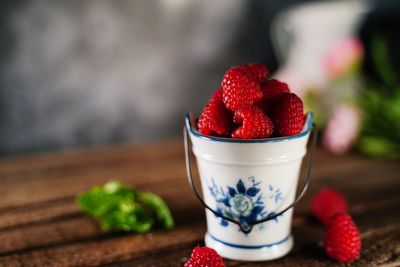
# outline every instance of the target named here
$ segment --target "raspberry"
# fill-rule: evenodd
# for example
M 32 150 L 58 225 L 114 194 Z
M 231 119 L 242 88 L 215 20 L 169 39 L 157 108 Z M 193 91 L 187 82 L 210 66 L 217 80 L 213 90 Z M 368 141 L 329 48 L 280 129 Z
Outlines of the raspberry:
M 247 67 L 240 66 L 238 67 L 234 67 L 228 70 L 225 74 L 221 84 L 223 89 L 223 101 L 227 108 L 232 111 L 235 111 L 244 106 L 248 105 L 252 105 L 262 100 L 262 93 L 260 85 L 254 78 L 252 74 L 245 70 Z
M 269 102 L 269 101 L 274 99 L 274 97 L 275 97 L 282 93 L 290 93 L 290 90 L 287 84 L 282 82 L 275 79 L 271 79 L 271 80 L 266 81 L 261 84 L 263 95 L 263 102 Z
M 327 226 L 324 239 L 324 247 L 327 254 L 330 258 L 337 260 L 342 263 L 348 262 L 354 260 L 359 256 L 361 247 L 361 238 L 358 230 L 352 219 L 348 214 L 344 213 L 338 213 L 332 217 Z
M 290 90 L 287 84 L 279 81 L 275 79 L 271 79 L 262 83 L 261 85 L 263 96 L 263 98 L 260 106 L 261 106 L 264 111 L 269 115 L 272 111 L 273 107 L 273 102 L 276 97 L 283 93 L 290 93 Z
M 233 132 L 232 135 L 233 138 L 244 139 L 248 139 L 269 137 L 273 131 L 273 124 L 270 118 L 266 115 L 264 113 L 260 108 L 252 106 L 247 106 L 236 111 L 234 115 L 234 122 L 238 124 L 243 124 Z
M 242 70 L 248 73 L 254 80 L 260 83 L 264 81 L 268 78 L 269 73 L 268 70 L 265 65 L 258 63 L 248 63 L 250 64 L 242 65 L 241 64 L 240 68 L 244 69 Z
M 207 104 L 204 108 L 199 118 L 198 123 L 198 128 L 199 132 L 206 135 L 229 136 L 232 130 L 233 126 L 232 120 L 233 114 L 224 106 L 222 98 L 222 87 L 216 90 Z
M 283 93 L 278 96 L 275 99 L 271 113 L 275 128 L 275 134 L 278 136 L 290 136 L 295 135 L 300 133 L 303 127 L 305 118 L 303 108 L 303 103 L 301 99 L 297 95 L 293 93 Z
M 202 247 L 196 246 L 198 247 L 195 247 L 192 253 L 191 257 L 184 265 L 184 267 L 224 267 L 224 265 L 223 261 L 221 257 L 214 249 L 207 247 Z
M 337 213 L 343 213 L 347 212 L 347 203 L 343 195 L 339 192 L 330 188 L 324 188 L 317 193 L 312 200 L 311 205 L 311 209 L 313 213 L 322 223 L 327 224 L 330 218 Z

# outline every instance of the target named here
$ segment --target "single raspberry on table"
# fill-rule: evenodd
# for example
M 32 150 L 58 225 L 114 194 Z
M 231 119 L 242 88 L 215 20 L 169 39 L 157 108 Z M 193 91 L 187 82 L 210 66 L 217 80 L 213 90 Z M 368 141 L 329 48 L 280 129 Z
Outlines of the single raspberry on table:
M 184 267 L 224 267 L 224 265 L 223 261 L 221 257 L 214 249 L 207 247 L 202 247 L 196 246 L 198 247 L 195 247 L 192 253 L 191 257 L 184 265 Z
M 256 81 L 252 74 L 247 71 L 245 67 L 241 66 L 237 66 L 239 67 L 234 67 L 228 70 L 225 74 L 221 84 L 223 91 L 223 101 L 226 107 L 231 111 L 235 111 L 244 106 L 252 105 L 261 101 L 262 97 L 262 93 L 260 83 Z
M 273 108 L 272 106 L 271 116 L 274 123 L 276 136 L 292 136 L 300 133 L 303 127 L 305 119 L 303 104 L 302 100 L 294 93 L 282 93 L 274 99 Z
M 344 196 L 339 192 L 331 188 L 324 188 L 319 191 L 313 198 L 311 202 L 311 208 L 312 212 L 322 223 L 327 224 L 332 216 L 333 217 L 337 213 L 347 213 L 347 202 Z
M 260 108 L 253 106 L 248 106 L 240 109 L 235 112 L 234 117 L 234 122 L 237 124 L 243 124 L 233 132 L 232 135 L 233 138 L 243 139 L 262 138 L 268 137 L 272 135 L 273 131 L 273 124 L 271 120 Z
M 198 123 L 198 128 L 199 132 L 206 135 L 229 136 L 233 128 L 233 115 L 225 106 L 222 99 L 222 88 L 218 88 L 214 93 L 204 108 L 199 118 Z
M 352 219 L 348 214 L 344 213 L 338 213 L 332 217 L 327 225 L 324 240 L 324 247 L 326 252 L 329 257 L 343 263 L 351 261 L 355 259 L 359 256 L 361 248 L 361 238 L 358 230 Z

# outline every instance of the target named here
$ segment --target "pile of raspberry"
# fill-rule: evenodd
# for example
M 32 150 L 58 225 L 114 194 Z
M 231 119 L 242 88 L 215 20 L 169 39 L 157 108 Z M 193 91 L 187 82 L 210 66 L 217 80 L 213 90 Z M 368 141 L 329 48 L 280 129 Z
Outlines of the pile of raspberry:
M 198 120 L 198 129 L 201 134 L 222 137 L 230 137 L 238 139 L 252 139 L 274 137 L 292 136 L 300 133 L 303 127 L 305 118 L 302 100 L 296 94 L 291 93 L 287 84 L 274 79 L 268 79 L 269 73 L 265 65 L 256 63 L 253 63 L 244 65 L 232 67 L 226 72 L 221 83 L 221 87 L 216 90 L 204 108 Z

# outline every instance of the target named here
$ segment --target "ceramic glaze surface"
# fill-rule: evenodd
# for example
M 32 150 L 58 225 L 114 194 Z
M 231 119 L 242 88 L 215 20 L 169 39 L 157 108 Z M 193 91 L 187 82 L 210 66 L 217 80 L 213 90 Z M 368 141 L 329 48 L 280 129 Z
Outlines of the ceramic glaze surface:
M 218 213 L 243 224 L 248 224 L 279 212 L 288 206 L 294 201 L 302 159 L 306 153 L 306 146 L 310 134 L 313 118 L 309 113 L 302 133 L 294 137 L 259 140 L 255 142 L 221 140 L 203 136 L 191 128 L 189 118 L 186 122 L 192 143 L 192 149 L 196 157 L 205 202 Z M 290 229 L 293 209 L 290 210 L 270 221 L 255 225 L 250 233 L 243 233 L 237 224 L 228 221 L 206 210 L 207 226 L 207 233 L 205 237 L 206 245 L 215 248 L 224 258 L 253 261 L 268 260 L 278 258 L 288 253 L 293 245 Z

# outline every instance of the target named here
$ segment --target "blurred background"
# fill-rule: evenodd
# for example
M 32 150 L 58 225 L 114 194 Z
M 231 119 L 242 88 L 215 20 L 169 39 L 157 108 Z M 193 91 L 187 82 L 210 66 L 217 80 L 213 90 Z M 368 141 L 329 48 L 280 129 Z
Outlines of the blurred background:
M 37 152 L 55 151 L 123 143 L 134 143 L 179 137 L 185 111 L 192 111 L 198 115 L 210 95 L 217 88 L 224 73 L 230 66 L 251 62 L 260 62 L 267 65 L 274 77 L 286 81 L 294 92 L 302 96 L 308 109 L 316 113 L 318 124 L 322 131 L 322 144 L 334 153 L 344 153 L 353 148 L 368 155 L 378 157 L 398 157 L 400 152 L 400 2 L 395 0 L 375 1 L 337 1 L 267 0 L 263 1 L 229 0 L 208 0 L 94 1 L 61 0 L 13 1 L 0 2 L 0 156 L 6 156 Z

